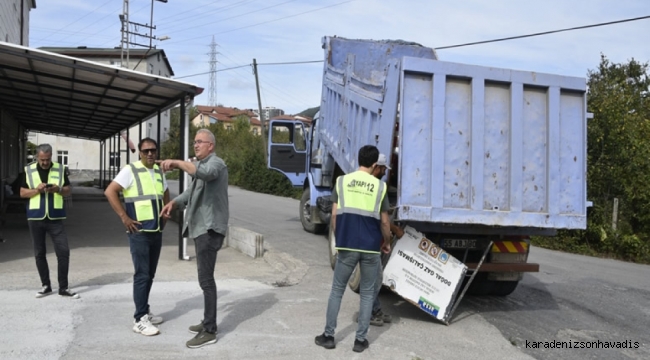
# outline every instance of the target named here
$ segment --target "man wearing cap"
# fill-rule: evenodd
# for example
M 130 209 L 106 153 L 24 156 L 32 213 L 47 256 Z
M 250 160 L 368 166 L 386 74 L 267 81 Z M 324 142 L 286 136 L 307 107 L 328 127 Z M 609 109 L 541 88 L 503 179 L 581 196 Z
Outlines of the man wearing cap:
M 383 313 L 379 299 L 379 293 L 382 287 L 383 279 L 383 265 L 378 266 L 377 278 L 375 285 L 374 300 L 372 310 L 372 315 L 370 321 L 370 325 L 381 326 L 385 323 L 391 323 L 392 319 L 391 315 Z M 373 170 L 372 175 L 378 179 L 382 179 L 386 173 L 386 171 L 391 169 L 387 162 L 387 158 L 385 155 L 380 153 L 375 167 Z M 398 239 L 402 237 L 404 233 L 402 229 L 391 222 L 390 223 L 390 231 L 397 236 Z

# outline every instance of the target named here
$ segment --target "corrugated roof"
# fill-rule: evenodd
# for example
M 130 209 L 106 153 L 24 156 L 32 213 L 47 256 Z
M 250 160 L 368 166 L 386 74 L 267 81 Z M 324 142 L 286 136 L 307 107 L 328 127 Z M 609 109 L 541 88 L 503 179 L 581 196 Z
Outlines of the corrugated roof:
M 104 140 L 117 133 L 177 104 L 187 96 L 196 96 L 204 90 L 195 85 L 153 75 L 96 63 L 90 61 L 8 43 L 0 42 L 0 104 L 11 113 L 16 120 L 29 130 L 66 136 L 98 140 Z

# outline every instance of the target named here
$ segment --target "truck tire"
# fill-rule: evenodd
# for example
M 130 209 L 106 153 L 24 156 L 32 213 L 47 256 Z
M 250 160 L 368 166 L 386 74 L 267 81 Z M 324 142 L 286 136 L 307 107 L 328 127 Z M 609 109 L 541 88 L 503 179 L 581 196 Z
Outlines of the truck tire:
M 496 296 L 507 296 L 511 294 L 517 287 L 520 281 L 494 281 L 494 284 L 490 294 Z
M 359 294 L 360 290 L 360 269 L 359 264 L 357 264 L 351 275 L 349 280 L 348 283 L 349 288 L 354 292 L 358 294 Z
M 470 285 L 467 291 L 467 295 L 474 296 L 486 296 L 491 294 L 494 287 L 494 281 L 487 280 L 487 273 L 483 273 L 479 272 L 475 277 L 473 281 Z M 469 276 L 466 276 L 463 282 L 463 288 L 469 279 Z
M 328 238 L 329 258 L 332 270 L 334 270 L 336 264 L 338 252 L 335 247 L 336 246 L 335 237 L 334 231 L 333 231 L 331 226 L 329 227 Z
M 299 210 L 300 214 L 300 219 L 303 227 L 305 231 L 316 234 L 323 233 L 327 225 L 325 224 L 316 224 L 311 221 L 311 207 L 309 203 L 310 195 L 310 189 L 306 188 L 303 192 L 300 202 L 300 206 Z

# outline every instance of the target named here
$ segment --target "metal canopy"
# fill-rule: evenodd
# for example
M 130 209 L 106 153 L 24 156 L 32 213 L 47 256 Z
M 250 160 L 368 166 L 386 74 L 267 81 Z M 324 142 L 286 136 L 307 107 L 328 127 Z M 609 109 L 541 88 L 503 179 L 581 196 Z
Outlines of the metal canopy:
M 203 89 L 195 85 L 153 75 L 101 64 L 36 49 L 0 42 L 0 104 L 12 114 L 14 118 L 28 130 L 58 135 L 96 140 L 104 140 L 158 113 L 172 107 L 187 96 L 192 97 L 201 93 Z

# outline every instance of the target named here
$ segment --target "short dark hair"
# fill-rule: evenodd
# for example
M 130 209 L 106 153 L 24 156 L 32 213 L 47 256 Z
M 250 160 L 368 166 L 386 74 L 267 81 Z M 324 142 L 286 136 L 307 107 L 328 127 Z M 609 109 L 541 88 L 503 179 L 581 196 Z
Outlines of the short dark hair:
M 358 154 L 358 160 L 359 166 L 361 166 L 369 168 L 378 161 L 379 154 L 379 150 L 374 146 L 370 145 L 366 145 L 361 147 Z
M 149 137 L 147 137 L 140 140 L 138 146 L 139 151 L 143 150 L 142 149 L 142 144 L 146 142 L 148 142 L 153 143 L 156 147 L 157 150 L 158 146 L 157 142 L 153 139 Z

